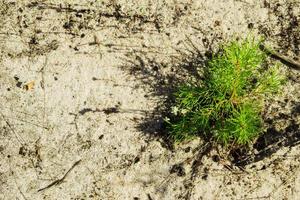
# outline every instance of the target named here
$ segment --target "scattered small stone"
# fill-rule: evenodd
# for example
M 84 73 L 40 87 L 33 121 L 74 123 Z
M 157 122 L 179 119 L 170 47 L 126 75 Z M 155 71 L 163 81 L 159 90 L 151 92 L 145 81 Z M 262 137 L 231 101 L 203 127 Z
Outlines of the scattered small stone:
M 102 140 L 104 136 L 103 134 L 99 136 L 99 140 Z
M 27 152 L 27 149 L 23 146 L 21 146 L 19 150 L 19 154 L 23 156 L 25 156 Z
M 215 27 L 220 26 L 221 22 L 217 20 L 216 20 L 214 24 Z
M 173 165 L 169 171 L 171 174 L 176 173 L 177 175 L 177 176 L 181 177 L 186 175 L 184 168 L 182 164 L 176 164 L 174 165 Z
M 214 155 L 213 154 L 212 159 L 214 162 L 219 162 L 220 161 L 220 157 L 218 155 Z
M 140 160 L 141 159 L 137 156 L 134 160 L 134 162 L 135 164 L 139 162 Z
M 248 26 L 249 29 L 253 29 L 254 25 L 253 23 L 249 23 Z
M 23 83 L 18 81 L 16 84 L 17 87 L 21 88 L 22 84 Z
M 208 176 L 208 174 L 206 174 L 201 177 L 203 180 L 207 180 Z
M 191 151 L 191 147 L 188 147 L 184 149 L 185 153 L 187 153 Z

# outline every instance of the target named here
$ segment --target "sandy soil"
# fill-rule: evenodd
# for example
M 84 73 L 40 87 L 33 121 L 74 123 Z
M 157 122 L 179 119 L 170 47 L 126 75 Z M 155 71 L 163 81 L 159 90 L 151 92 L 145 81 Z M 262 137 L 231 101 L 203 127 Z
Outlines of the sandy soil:
M 217 48 L 222 43 L 236 37 L 263 35 L 270 44 L 279 51 L 295 59 L 300 58 L 300 0 L 181 0 L 160 0 L 64 1 L 29 1 L 0 0 L 0 160 L 0 199 L 118 199 L 122 200 L 203 199 L 299 199 L 300 193 L 300 128 L 300 83 L 299 72 L 282 65 L 289 79 L 280 96 L 272 101 L 265 112 L 266 134 L 257 141 L 252 151 L 242 158 L 243 164 L 233 158 L 241 159 L 237 152 L 232 153 L 232 159 L 222 159 L 216 149 L 199 139 L 172 147 L 163 134 L 162 113 L 174 84 L 195 76 L 196 72 Z

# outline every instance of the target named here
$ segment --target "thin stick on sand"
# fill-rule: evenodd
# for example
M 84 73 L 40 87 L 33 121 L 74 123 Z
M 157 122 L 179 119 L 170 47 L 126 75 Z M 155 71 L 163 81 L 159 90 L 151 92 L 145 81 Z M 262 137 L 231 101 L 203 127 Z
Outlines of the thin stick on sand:
M 300 70 L 300 63 L 290 58 L 279 53 L 264 45 L 261 46 L 264 51 L 269 54 L 276 58 L 277 58 L 282 61 L 290 65 L 290 67 L 291 67 L 297 70 Z

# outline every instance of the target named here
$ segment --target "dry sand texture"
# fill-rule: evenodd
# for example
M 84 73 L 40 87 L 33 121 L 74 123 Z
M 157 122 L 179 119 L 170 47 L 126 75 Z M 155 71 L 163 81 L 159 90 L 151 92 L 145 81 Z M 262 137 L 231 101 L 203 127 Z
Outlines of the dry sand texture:
M 209 145 L 199 140 L 192 141 L 170 148 L 169 142 L 163 136 L 161 112 L 168 95 L 175 83 L 195 75 L 195 65 L 200 66 L 220 44 L 234 37 L 243 37 L 250 34 L 265 36 L 270 44 L 289 56 L 297 59 L 300 55 L 300 0 L 162 0 L 154 1 L 148 0 L 66 1 L 50 0 L 46 1 L 0 0 L 0 149 L 0 199 L 118 199 L 122 200 L 229 199 L 300 199 L 300 163 L 299 154 L 300 84 L 299 71 L 291 70 L 285 66 L 289 80 L 280 98 L 274 99 L 266 113 L 266 118 L 269 125 L 266 136 L 259 139 L 251 153 L 243 159 L 247 163 L 239 167 L 218 157 L 215 149 L 209 149 Z M 236 158 L 239 152 L 234 152 Z

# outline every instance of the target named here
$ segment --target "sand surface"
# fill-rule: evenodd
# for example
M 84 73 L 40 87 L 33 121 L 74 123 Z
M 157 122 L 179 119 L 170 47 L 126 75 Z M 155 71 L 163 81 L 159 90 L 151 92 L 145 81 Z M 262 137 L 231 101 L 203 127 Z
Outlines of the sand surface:
M 163 135 L 162 118 L 163 107 L 175 83 L 192 77 L 197 70 L 194 66 L 203 66 L 209 55 L 217 50 L 219 45 L 236 37 L 241 38 L 248 35 L 265 37 L 270 45 L 291 58 L 300 59 L 300 0 L 180 0 L 156 0 L 58 1 L 0 0 L 0 173 L 0 199 L 55 199 L 164 200 L 189 199 L 193 200 L 228 199 L 299 199 L 300 195 L 300 98 L 300 72 L 282 65 L 288 77 L 288 81 L 279 97 L 274 98 L 264 113 L 269 121 L 265 141 L 262 137 L 250 156 L 252 161 L 240 168 L 230 161 L 219 157 L 216 149 L 208 149 L 206 143 L 198 139 L 172 147 Z

